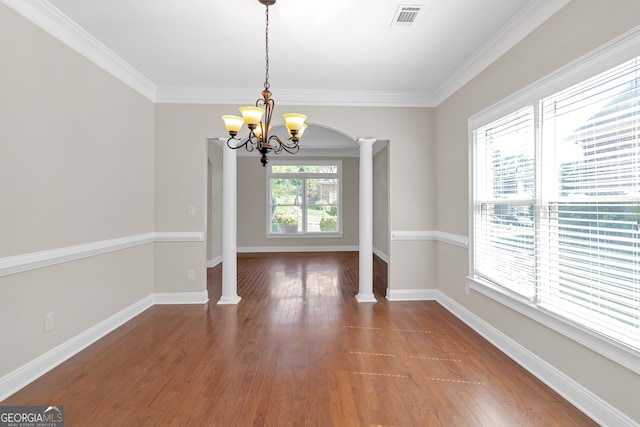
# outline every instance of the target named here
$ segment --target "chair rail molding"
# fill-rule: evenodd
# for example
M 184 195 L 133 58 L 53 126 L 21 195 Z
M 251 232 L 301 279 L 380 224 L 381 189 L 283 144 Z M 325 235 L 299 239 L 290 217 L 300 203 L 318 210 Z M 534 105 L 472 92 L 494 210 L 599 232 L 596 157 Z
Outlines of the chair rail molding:
M 88 257 L 156 242 L 197 242 L 204 241 L 204 232 L 151 232 L 105 240 L 35 252 L 0 258 L 0 277 L 58 264 L 77 260 Z

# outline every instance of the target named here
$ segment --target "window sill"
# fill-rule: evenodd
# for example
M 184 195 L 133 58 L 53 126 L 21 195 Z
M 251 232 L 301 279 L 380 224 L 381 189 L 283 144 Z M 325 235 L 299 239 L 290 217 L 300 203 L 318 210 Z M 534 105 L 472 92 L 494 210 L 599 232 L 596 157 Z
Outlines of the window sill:
M 509 293 L 502 289 L 471 277 L 467 277 L 467 286 L 477 292 L 500 303 L 529 318 L 575 341 L 640 375 L 640 353 L 568 320 L 555 315 L 539 307 L 524 297 Z
M 311 239 L 318 238 L 343 238 L 343 233 L 339 232 L 333 233 L 269 233 L 265 236 L 268 238 L 283 238 L 304 239 L 313 238 Z

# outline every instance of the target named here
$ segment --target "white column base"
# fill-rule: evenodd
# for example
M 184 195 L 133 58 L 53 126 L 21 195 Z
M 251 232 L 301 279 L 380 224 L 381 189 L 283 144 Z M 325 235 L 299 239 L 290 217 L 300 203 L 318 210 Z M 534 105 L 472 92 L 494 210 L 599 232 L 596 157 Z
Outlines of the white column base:
M 231 297 L 221 297 L 217 303 L 219 305 L 231 305 L 238 304 L 241 299 L 241 297 L 237 296 Z
M 377 300 L 374 295 L 375 294 L 366 294 L 358 293 L 356 296 L 357 303 L 358 302 L 377 302 Z

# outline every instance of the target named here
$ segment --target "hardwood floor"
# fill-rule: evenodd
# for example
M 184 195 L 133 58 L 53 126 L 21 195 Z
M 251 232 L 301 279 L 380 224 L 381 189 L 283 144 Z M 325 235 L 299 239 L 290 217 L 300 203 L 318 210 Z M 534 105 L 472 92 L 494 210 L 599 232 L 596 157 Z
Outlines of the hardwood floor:
M 386 268 L 384 262 L 374 261 L 374 289 L 378 303 L 358 303 L 354 297 L 358 288 L 358 254 L 340 253 L 245 255 L 238 258 L 238 292 L 242 299 L 238 305 L 217 305 L 221 287 L 221 266 L 208 270 L 210 301 L 206 306 L 154 306 L 1 403 L 5 405 L 64 405 L 66 426 L 504 426 L 592 426 L 596 424 L 542 383 L 533 377 L 435 302 L 390 302 L 384 299 Z

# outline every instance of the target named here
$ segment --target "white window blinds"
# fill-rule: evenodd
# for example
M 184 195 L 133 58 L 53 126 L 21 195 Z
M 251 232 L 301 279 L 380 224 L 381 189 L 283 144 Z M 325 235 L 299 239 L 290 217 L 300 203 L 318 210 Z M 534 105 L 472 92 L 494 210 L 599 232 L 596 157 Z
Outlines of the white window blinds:
M 474 278 L 526 298 L 543 310 L 592 330 L 636 351 L 640 350 L 640 58 L 636 58 L 584 82 L 540 100 L 535 107 L 527 107 L 473 131 L 473 235 L 472 274 Z
M 543 133 L 542 141 L 546 173 L 556 181 L 543 187 L 549 192 L 542 195 L 546 209 L 542 218 L 545 245 L 540 253 L 539 274 L 545 279 L 538 282 L 538 297 L 541 306 L 635 348 L 640 348 L 640 71 L 637 58 L 611 70 L 541 101 Z
M 527 107 L 477 130 L 475 134 L 474 168 L 476 172 L 475 188 L 474 237 L 474 273 L 485 280 L 510 290 L 527 298 L 533 298 L 535 291 L 535 284 L 533 208 L 535 199 L 535 148 L 533 107 Z

